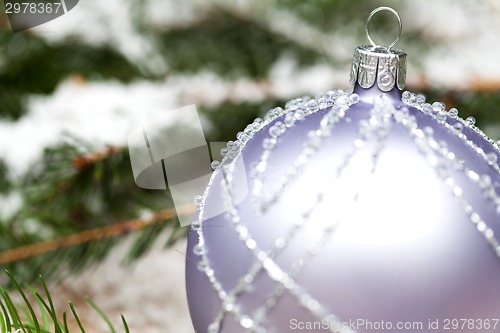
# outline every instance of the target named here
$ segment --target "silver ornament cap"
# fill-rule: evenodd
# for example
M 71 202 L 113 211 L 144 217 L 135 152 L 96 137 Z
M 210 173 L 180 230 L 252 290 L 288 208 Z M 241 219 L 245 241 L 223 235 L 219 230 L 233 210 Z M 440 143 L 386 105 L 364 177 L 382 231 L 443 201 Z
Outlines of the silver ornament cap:
M 351 85 L 359 84 L 363 88 L 367 89 L 371 87 L 376 83 L 379 89 L 384 92 L 391 91 L 395 87 L 399 90 L 403 90 L 405 84 L 406 74 L 406 53 L 400 51 L 390 50 L 399 40 L 402 30 L 402 24 L 401 19 L 396 11 L 389 7 L 379 7 L 372 11 L 367 20 L 365 30 L 371 45 L 365 45 L 357 47 L 354 52 L 350 80 Z M 371 38 L 368 27 L 373 15 L 381 11 L 389 11 L 397 17 L 398 21 L 398 33 L 397 37 L 389 46 L 385 47 L 377 45 Z

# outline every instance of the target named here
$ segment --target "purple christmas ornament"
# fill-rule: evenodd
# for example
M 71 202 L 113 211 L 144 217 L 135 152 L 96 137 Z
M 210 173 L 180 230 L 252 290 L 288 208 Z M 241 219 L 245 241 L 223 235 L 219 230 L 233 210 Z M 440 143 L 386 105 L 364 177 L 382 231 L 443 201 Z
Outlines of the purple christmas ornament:
M 417 332 L 480 332 L 499 332 L 500 325 L 500 194 L 499 146 L 474 126 L 474 119 L 461 120 L 455 108 L 447 111 L 442 103 L 427 104 L 423 96 L 403 91 L 406 54 L 377 46 L 373 45 L 356 48 L 351 76 L 355 91 L 351 94 L 336 90 L 311 98 L 298 98 L 287 103 L 285 109 L 275 108 L 263 119 L 257 119 L 238 135 L 238 141 L 228 143 L 224 159 L 216 169 L 201 199 L 188 239 L 186 270 L 187 295 L 194 328 L 200 333 L 274 332 Z

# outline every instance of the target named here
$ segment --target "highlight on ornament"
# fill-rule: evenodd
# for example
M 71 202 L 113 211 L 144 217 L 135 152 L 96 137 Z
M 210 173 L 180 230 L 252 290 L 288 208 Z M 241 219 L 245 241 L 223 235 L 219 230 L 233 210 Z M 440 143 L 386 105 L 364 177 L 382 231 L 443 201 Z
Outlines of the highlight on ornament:
M 216 167 L 204 192 L 199 199 L 188 239 L 186 269 L 187 298 L 194 327 L 198 333 L 289 332 L 303 328 L 317 332 L 373 332 L 373 327 L 351 323 L 386 323 L 385 330 L 442 332 L 451 329 L 460 332 L 498 331 L 500 300 L 500 189 L 499 146 L 476 127 L 473 118 L 461 118 L 456 109 L 447 110 L 442 102 L 428 103 L 423 95 L 403 91 L 406 77 L 406 53 L 392 49 L 397 41 L 386 47 L 376 45 L 368 32 L 369 18 L 366 30 L 370 45 L 358 46 L 354 52 L 351 74 L 352 92 L 333 90 L 310 97 L 297 98 L 269 111 L 265 117 L 250 124 L 223 150 L 224 158 Z M 386 7 L 372 11 L 370 18 L 381 10 L 396 14 L 401 31 L 401 21 L 395 10 Z M 421 323 L 421 328 L 401 326 L 397 323 Z

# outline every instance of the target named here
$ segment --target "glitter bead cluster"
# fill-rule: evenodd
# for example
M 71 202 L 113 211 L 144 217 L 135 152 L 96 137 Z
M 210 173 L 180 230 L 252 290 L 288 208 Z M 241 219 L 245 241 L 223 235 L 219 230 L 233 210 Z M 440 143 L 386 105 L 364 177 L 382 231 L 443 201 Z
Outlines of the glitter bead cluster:
M 290 241 L 308 222 L 313 211 L 320 205 L 325 194 L 348 167 L 353 156 L 371 139 L 377 144 L 372 157 L 372 174 L 376 169 L 379 155 L 384 150 L 386 139 L 394 126 L 402 127 L 431 167 L 432 167 L 468 218 L 500 259 L 500 244 L 490 227 L 466 199 L 461 188 L 450 169 L 463 175 L 483 193 L 485 197 L 497 206 L 497 212 L 500 218 L 500 197 L 490 177 L 479 173 L 465 164 L 462 158 L 443 142 L 436 140 L 431 127 L 420 128 L 417 119 L 405 105 L 413 107 L 441 124 L 480 156 L 491 168 L 500 173 L 498 162 L 500 155 L 499 143 L 490 139 L 475 126 L 475 120 L 471 117 L 464 120 L 459 117 L 456 108 L 446 111 L 443 103 L 426 103 L 424 96 L 406 92 L 402 96 L 403 107 L 397 107 L 383 96 L 375 99 L 368 118 L 360 121 L 357 135 L 338 166 L 325 182 L 324 188 L 319 188 L 314 202 L 284 235 L 275 240 L 274 245 L 269 251 L 262 250 L 257 241 L 248 230 L 231 195 L 235 180 L 233 176 L 237 159 L 248 141 L 259 131 L 266 131 L 266 137 L 262 142 L 262 149 L 259 160 L 251 174 L 251 197 L 256 212 L 262 214 L 279 201 L 281 196 L 296 179 L 322 145 L 324 139 L 331 135 L 339 121 L 343 119 L 351 106 L 359 102 L 359 96 L 335 89 L 315 98 L 303 97 L 287 102 L 284 108 L 271 109 L 263 119 L 258 118 L 237 135 L 237 140 L 229 142 L 221 151 L 223 158 L 222 162 L 213 161 L 214 174 L 204 194 L 195 198 L 198 209 L 197 219 L 192 225 L 198 236 L 198 242 L 193 248 L 194 254 L 199 257 L 198 268 L 207 277 L 221 302 L 221 307 L 208 328 L 209 333 L 220 332 L 223 318 L 227 315 L 232 316 L 245 332 L 267 333 L 262 323 L 285 291 L 297 299 L 298 303 L 320 321 L 326 320 L 330 323 L 340 323 L 341 319 L 331 312 L 296 282 L 295 278 L 305 266 L 330 240 L 339 221 L 333 221 L 324 226 L 320 237 L 309 245 L 306 252 L 299 256 L 289 270 L 282 269 L 273 259 L 288 246 Z M 217 278 L 206 251 L 203 229 L 204 201 L 217 173 L 222 173 L 222 198 L 225 208 L 225 215 L 239 238 L 253 255 L 254 261 L 247 273 L 241 276 L 233 289 L 227 291 Z M 267 186 L 263 177 L 268 169 L 268 163 L 279 140 L 291 127 L 300 126 L 300 122 L 310 115 L 319 111 L 324 112 L 318 128 L 309 132 L 301 151 L 276 187 Z M 260 308 L 251 315 L 239 307 L 238 298 L 254 281 L 258 275 L 266 273 L 277 285 Z M 488 152 L 476 145 L 467 133 L 475 133 L 488 142 L 492 148 Z M 341 333 L 354 332 L 348 328 L 337 325 Z

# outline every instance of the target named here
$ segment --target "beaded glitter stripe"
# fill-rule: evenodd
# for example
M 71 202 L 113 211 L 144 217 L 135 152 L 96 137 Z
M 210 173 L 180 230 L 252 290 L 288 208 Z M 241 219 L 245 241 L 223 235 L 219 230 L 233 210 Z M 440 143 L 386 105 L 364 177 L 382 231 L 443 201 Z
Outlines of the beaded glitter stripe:
M 475 119 L 471 115 L 464 120 L 458 116 L 458 111 L 455 107 L 446 112 L 445 110 L 444 103 L 438 102 L 434 102 L 433 104 L 425 103 L 425 97 L 422 95 L 417 95 L 411 92 L 405 91 L 402 96 L 402 101 L 406 104 L 414 107 L 431 116 L 442 123 L 446 128 L 454 133 L 468 146 L 487 162 L 489 166 L 493 168 L 496 172 L 500 173 L 500 167 L 498 163 L 500 154 L 500 140 L 495 141 L 490 138 L 481 130 L 475 126 Z M 492 145 L 493 150 L 489 152 L 485 152 L 482 148 L 477 145 L 462 132 L 464 127 L 470 128 L 487 142 Z M 495 191 L 494 187 L 490 179 L 488 182 L 488 175 L 481 176 L 485 185 L 480 188 L 486 187 L 484 191 L 491 200 L 493 200 L 497 208 L 497 213 L 500 214 L 500 201 L 499 196 Z M 477 182 L 477 175 L 472 171 L 472 178 L 468 175 L 473 182 Z M 463 167 L 458 164 L 458 168 Z M 446 120 L 453 123 L 449 124 Z
M 443 124 L 447 129 L 451 130 L 470 147 L 480 155 L 495 171 L 500 172 L 500 167 L 498 164 L 498 155 L 500 155 L 500 140 L 496 142 L 490 138 L 481 130 L 475 126 L 475 119 L 471 115 L 464 120 L 458 116 L 458 110 L 454 107 L 447 112 L 446 113 L 444 103 L 440 102 L 434 102 L 433 104 L 425 103 L 425 97 L 422 95 L 417 95 L 411 92 L 405 91 L 402 96 L 403 103 L 414 107 L 431 116 L 439 122 Z M 464 126 L 471 129 L 485 140 L 492 145 L 493 151 L 487 153 L 466 136 L 462 131 Z M 452 125 L 445 121 L 449 118 L 456 121 Z
M 434 141 L 429 144 L 439 156 L 448 160 L 452 164 L 454 169 L 461 172 L 464 175 L 482 191 L 486 198 L 494 202 L 497 207 L 497 213 L 500 213 L 500 196 L 496 192 L 494 187 L 490 176 L 485 174 L 481 176 L 473 170 L 466 167 L 460 162 L 455 154 L 449 150 L 445 142 L 438 143 Z
M 331 98 L 329 99 L 319 97 L 319 107 L 315 107 L 313 106 L 318 104 L 313 100 L 308 102 L 307 105 L 313 107 L 308 112 L 309 113 L 322 109 L 330 103 L 327 101 L 332 101 L 331 97 L 337 96 L 337 100 L 339 100 L 341 104 L 346 104 L 346 101 L 356 102 L 360 98 L 353 94 L 348 100 L 346 94 L 340 91 L 326 93 Z M 273 109 L 266 118 L 266 123 L 270 122 L 281 115 L 280 109 Z M 297 100 L 293 100 L 295 101 L 287 104 L 287 109 L 292 110 L 297 110 Z M 322 122 L 322 129 L 327 132 L 328 127 L 327 125 L 331 122 L 328 121 L 331 116 L 325 118 L 327 120 Z M 247 231 L 245 227 L 237 226 L 238 230 L 243 231 L 244 235 L 240 234 L 241 238 L 245 238 Z M 257 264 L 252 267 L 251 271 L 258 272 L 261 265 Z M 244 289 L 245 285 L 241 284 L 232 292 L 237 292 L 240 290 Z M 254 244 L 254 239 L 246 240 L 246 241 L 247 245 L 250 244 Z M 278 243 L 284 242 L 285 245 L 287 240 L 282 238 L 277 240 Z M 220 323 L 214 322 L 212 325 L 213 328 L 218 327 Z M 225 307 L 227 309 L 234 310 L 234 306 L 230 305 Z M 290 125 L 293 122 L 285 120 L 290 119 L 290 115 L 284 120 Z M 240 318 L 240 323 L 242 318 L 247 319 L 242 316 L 236 315 L 236 319 Z M 232 181 L 232 176 L 228 176 L 226 180 Z M 250 279 L 248 274 L 245 276 L 247 281 Z M 221 319 L 221 314 L 219 311 L 218 319 Z M 230 209 L 230 212 L 236 212 L 238 211 Z M 271 133 L 276 130 L 270 130 L 270 134 Z M 246 319 L 245 324 L 249 323 Z M 238 217 L 232 217 L 239 219 L 239 215 Z M 233 297 L 232 293 L 229 294 Z M 234 165 L 230 166 L 234 168 Z M 342 112 L 346 111 L 344 109 Z M 240 278 L 240 282 L 242 281 Z
M 220 169 L 221 164 L 228 163 L 223 168 L 234 167 L 234 160 L 238 155 L 240 150 L 253 135 L 282 114 L 282 108 L 277 108 L 269 111 L 264 120 L 258 118 L 243 131 L 244 135 L 239 134 L 238 140 L 234 142 L 229 141 L 226 148 L 221 149 L 221 155 L 224 156 L 222 163 L 213 163 L 212 165 L 214 172 L 202 196 L 196 196 L 194 200 L 198 207 L 198 219 L 192 222 L 192 228 L 197 232 L 198 238 L 198 244 L 193 247 L 193 253 L 202 257 L 198 264 L 197 268 L 206 275 L 209 281 L 216 292 L 219 298 L 226 305 L 226 309 L 230 310 L 231 306 L 230 302 L 226 301 L 227 295 L 219 281 L 215 278 L 213 269 L 210 266 L 208 258 L 206 254 L 204 236 L 202 230 L 201 223 L 204 210 L 204 202 L 211 185 Z M 240 315 L 238 318 L 242 327 L 252 326 L 249 318 Z M 219 332 L 219 325 L 213 322 L 208 328 L 209 333 L 214 333 Z M 302 99 L 297 99 L 288 103 L 302 102 Z M 234 314 L 238 317 L 238 312 Z
M 291 104 L 289 110 L 284 117 L 283 122 L 278 121 L 269 128 L 269 137 L 264 139 L 262 143 L 263 151 L 253 173 L 252 190 L 252 198 L 256 211 L 261 214 L 265 213 L 270 206 L 278 201 L 282 192 L 295 180 L 301 170 L 315 153 L 325 137 L 329 136 L 331 131 L 338 122 L 344 117 L 346 108 L 358 102 L 360 97 L 356 94 L 349 95 L 340 91 L 331 91 L 324 97 L 320 97 L 317 102 L 313 100 L 301 105 Z M 331 108 L 321 121 L 320 126 L 316 131 L 312 131 L 308 133 L 309 137 L 302 150 L 285 176 L 280 181 L 276 189 L 271 192 L 269 199 L 263 198 L 262 188 L 264 187 L 263 175 L 267 169 L 268 161 L 275 147 L 279 137 L 283 134 L 298 121 L 302 120 L 306 116 L 319 110 L 323 110 Z
M 246 283 L 238 285 L 235 289 L 240 290 L 244 289 L 248 282 L 253 280 L 262 267 L 266 269 L 271 278 L 279 282 L 293 295 L 299 300 L 301 304 L 313 312 L 314 315 L 323 320 L 327 318 L 330 323 L 336 323 L 336 327 L 341 327 L 340 322 L 335 322 L 335 316 L 326 312 L 320 304 L 298 286 L 289 275 L 283 272 L 276 272 L 277 266 L 272 260 L 272 255 L 268 254 L 264 262 L 263 259 L 263 251 L 256 249 L 256 242 L 252 238 L 248 236 L 248 230 L 244 227 L 237 225 L 236 230 L 239 234 L 240 238 L 245 241 L 248 248 L 256 253 L 256 257 L 260 263 L 255 264 L 252 268 L 254 274 L 246 275 Z M 232 216 L 231 221 L 237 224 L 241 220 L 237 210 L 231 205 L 228 210 Z M 231 305 L 229 308 L 231 313 L 237 320 L 243 318 L 247 319 L 251 317 L 241 315 L 241 313 L 237 313 L 235 307 Z M 223 317 L 223 313 L 219 312 L 215 320 L 210 327 L 220 327 L 220 321 Z M 288 241 L 280 237 L 276 242 L 279 247 L 283 248 L 287 245 Z M 318 253 L 316 249 L 320 248 L 320 244 L 312 244 L 309 250 Z M 232 189 L 232 177 L 227 177 L 228 181 L 227 187 Z M 232 203 L 231 196 L 225 198 L 225 203 Z M 264 328 L 257 327 L 253 327 L 251 331 L 255 330 L 261 332 Z M 269 265 L 274 266 L 274 273 L 269 271 Z M 257 321 L 255 317 L 253 320 L 253 326 L 257 326 Z M 341 332 L 351 332 L 346 327 Z M 283 280 L 276 278 L 279 276 L 284 276 Z M 250 321 L 245 319 L 245 324 L 248 325 Z M 303 221 L 296 226 L 303 226 Z M 266 267 L 266 260 L 268 263 L 268 267 Z M 297 228 L 292 228 L 293 232 Z M 223 306 L 223 310 L 228 308 Z M 292 235 L 294 232 L 288 233 Z M 230 294 L 233 295 L 233 290 Z
M 306 97 L 293 100 L 287 103 L 286 110 L 285 122 L 289 128 L 297 120 L 302 119 L 305 115 L 310 114 L 333 104 L 334 100 L 347 101 L 347 96 L 343 91 L 329 91 L 325 96 L 319 96 L 317 102 Z M 244 290 L 250 277 L 257 274 L 261 270 L 262 266 L 260 263 L 256 263 L 250 270 L 250 272 L 239 280 L 236 288 L 229 293 L 228 297 L 234 297 Z M 265 123 L 262 127 L 283 114 L 282 108 L 274 108 L 268 113 L 265 119 Z M 277 249 L 283 249 L 278 244 L 286 244 L 300 225 L 296 225 L 296 228 L 291 229 L 289 234 L 276 240 Z M 236 156 L 228 154 L 228 152 L 238 146 L 234 143 L 230 142 L 227 148 L 222 150 L 221 153 L 233 159 Z M 270 134 L 280 132 L 283 127 L 278 123 L 270 128 Z M 248 139 L 250 136 L 237 135 L 238 139 Z M 219 312 L 217 318 L 221 320 L 225 312 Z M 216 171 L 220 165 L 216 162 L 212 165 Z M 355 94 L 348 99 L 352 102 L 357 98 Z M 233 306 L 226 306 L 225 309 L 233 310 Z M 232 179 L 232 175 L 227 178 L 225 174 L 225 179 Z M 275 254 L 271 250 L 271 257 Z M 307 106 L 306 112 L 302 109 Z M 200 197 L 196 202 L 200 203 Z M 262 124 L 261 120 L 256 123 Z M 200 229 L 197 225 L 196 230 Z M 245 131 L 247 134 L 248 127 Z M 255 126 L 252 128 L 255 130 Z M 340 103 L 345 104 L 345 102 Z
M 500 244 L 494 235 L 493 231 L 475 210 L 471 204 L 467 202 L 463 196 L 463 191 L 461 187 L 457 185 L 455 180 L 448 172 L 445 165 L 436 159 L 436 154 L 450 161 L 453 165 L 457 166 L 457 156 L 453 153 L 451 154 L 445 145 L 438 143 L 432 136 L 432 129 L 429 128 L 424 131 L 418 128 L 416 120 L 414 116 L 410 116 L 407 109 L 405 107 L 395 114 L 395 120 L 400 123 L 407 129 L 410 136 L 430 165 L 436 170 L 438 175 L 442 180 L 471 222 L 475 224 L 477 229 L 492 248 L 497 257 L 500 258 Z M 484 190 L 487 186 L 480 182 L 481 177 L 473 171 L 465 167 L 461 168 L 454 168 L 460 171 L 474 183 Z M 492 188 L 488 186 L 488 193 L 494 198 L 495 202 L 499 200 L 495 192 L 491 193 Z
M 372 123 L 379 124 L 380 130 L 377 131 L 377 128 L 367 126 L 368 123 L 362 125 L 360 129 L 360 137 L 354 140 L 354 148 L 358 149 L 362 147 L 364 141 L 371 132 L 383 133 L 388 134 L 387 127 L 391 125 L 387 118 L 383 114 L 379 112 L 379 115 L 374 114 L 372 117 Z M 297 294 L 292 291 L 291 294 L 295 294 L 302 300 L 301 305 L 308 304 L 310 305 L 305 308 L 311 309 L 311 304 L 314 304 L 316 311 L 315 316 L 321 316 L 324 311 L 322 311 L 322 307 L 318 302 L 307 296 L 308 302 L 304 303 L 303 299 L 305 294 Z M 223 308 L 231 310 L 233 317 L 246 325 L 250 325 L 249 317 L 234 312 L 235 307 L 231 302 L 228 307 L 227 302 Z M 223 313 L 219 312 L 218 316 L 211 326 L 213 328 L 220 328 L 220 321 L 223 317 Z M 233 213 L 233 221 L 239 221 L 240 219 L 237 210 L 232 207 L 228 207 L 232 215 Z M 351 156 L 349 153 L 339 168 L 339 175 L 341 170 L 347 166 Z M 246 240 L 246 245 L 252 247 L 256 246 L 256 242 L 250 238 Z M 320 244 L 316 244 L 311 245 L 310 249 L 317 249 L 312 252 L 317 253 L 321 247 L 321 241 Z M 372 155 L 374 158 L 378 158 L 379 153 L 382 149 L 381 144 L 379 144 L 376 152 Z M 326 315 L 323 314 L 322 320 L 327 319 L 331 322 L 334 316 L 330 314 Z M 239 236 L 244 239 L 248 237 L 246 228 L 244 228 L 244 233 L 243 237 Z M 246 275 L 246 281 L 253 281 L 253 277 Z M 256 316 L 262 318 L 264 314 L 258 311 Z M 256 324 L 258 318 L 254 318 L 253 324 Z M 238 289 L 244 289 L 244 285 L 240 285 Z M 306 218 L 311 214 L 304 214 L 304 218 Z M 324 243 L 329 238 L 322 238 Z M 375 166 L 372 167 L 372 173 L 375 169 Z M 232 177 L 228 177 L 230 181 L 232 181 Z M 322 198 L 322 195 L 318 195 L 318 198 Z M 259 267 L 263 265 L 257 265 L 253 267 Z M 385 126 L 387 130 L 383 130 Z M 377 111 L 377 108 L 372 109 Z M 282 245 L 285 246 L 286 242 Z M 306 256 L 310 256 L 307 253 Z M 288 279 L 292 281 L 294 280 Z M 268 306 L 269 302 L 267 302 Z
M 317 202 L 302 215 L 303 220 L 295 223 L 293 228 L 288 232 L 286 237 L 281 237 L 276 240 L 275 245 L 268 257 L 272 258 L 276 254 L 277 250 L 283 249 L 296 232 L 300 226 L 304 225 L 309 218 L 315 208 L 321 203 L 326 190 L 316 195 Z M 301 259 L 297 260 L 302 268 L 326 243 L 327 237 L 333 230 L 334 225 L 329 225 L 325 230 L 325 234 L 317 244 L 311 244 L 308 251 Z M 249 273 L 239 280 L 237 287 L 230 292 L 228 297 L 233 297 L 237 295 L 246 288 L 249 282 L 253 281 L 253 277 L 262 270 L 262 264 L 258 261 L 252 267 Z M 361 148 L 360 142 L 365 141 L 368 134 L 366 132 L 354 140 L 353 149 L 344 157 L 343 161 L 337 169 L 333 180 L 328 183 L 330 187 L 342 173 L 349 163 L 355 150 Z M 264 318 L 265 312 L 272 308 L 276 303 L 276 299 L 285 290 L 284 286 L 279 285 L 278 289 L 274 292 L 272 296 L 265 301 L 265 306 L 257 310 L 253 321 L 258 322 Z M 300 265 L 293 264 L 294 270 L 288 273 L 292 278 L 301 271 L 296 268 Z M 375 160 L 378 158 L 379 153 L 382 149 L 382 145 L 378 145 L 376 150 L 372 155 Z M 217 315 L 217 321 L 222 320 L 224 313 L 224 308 Z M 372 172 L 374 171 L 376 162 L 374 160 Z
M 331 320 L 336 317 L 328 313 L 319 302 L 310 295 L 299 285 L 295 281 L 290 275 L 283 271 L 269 255 L 268 252 L 261 250 L 255 240 L 248 231 L 248 229 L 240 224 L 240 217 L 237 209 L 235 209 L 232 200 L 232 196 L 227 196 L 224 200 L 226 204 L 231 204 L 228 208 L 230 219 L 236 230 L 240 238 L 260 263 L 270 278 L 284 286 L 290 294 L 299 300 L 300 304 L 310 311 L 315 316 L 319 319 L 323 320 L 328 317 Z M 259 327 L 255 320 L 249 316 L 242 314 L 235 304 L 231 304 L 231 314 L 247 332 L 265 332 L 265 328 Z M 220 329 L 220 322 L 218 317 L 208 328 Z M 257 276 L 252 275 L 250 280 L 253 281 Z M 340 322 L 334 322 L 340 328 Z M 232 185 L 230 181 L 228 185 L 230 189 Z
M 326 193 L 333 188 L 333 184 L 338 180 L 344 170 L 349 164 L 355 151 L 363 147 L 369 133 L 360 131 L 360 136 L 354 140 L 353 146 L 349 153 L 343 158 L 332 180 L 329 181 L 326 187 L 315 196 L 316 200 L 312 206 L 302 215 L 305 220 L 309 219 L 315 209 L 322 203 Z M 287 273 L 292 277 L 297 276 L 311 259 L 320 252 L 331 238 L 333 233 L 340 222 L 336 222 L 328 225 L 322 229 L 323 235 L 316 244 L 312 244 L 308 247 L 308 251 L 291 265 L 292 269 Z M 266 300 L 263 306 L 262 306 L 255 311 L 255 321 L 259 322 L 264 319 L 266 314 L 276 305 L 278 300 L 286 290 L 283 285 L 279 285 Z M 365 182 L 368 182 L 375 172 L 380 153 L 383 149 L 388 135 L 388 131 L 382 130 L 376 131 L 372 129 L 378 136 L 377 144 L 372 155 L 372 167 Z M 352 199 L 353 210 L 361 190 L 360 188 L 354 195 Z M 335 316 L 337 322 L 338 320 Z

